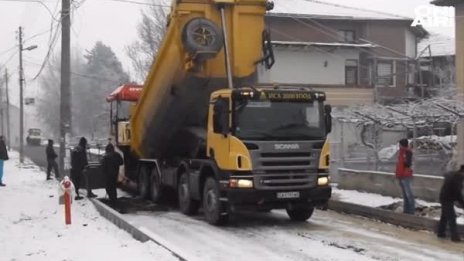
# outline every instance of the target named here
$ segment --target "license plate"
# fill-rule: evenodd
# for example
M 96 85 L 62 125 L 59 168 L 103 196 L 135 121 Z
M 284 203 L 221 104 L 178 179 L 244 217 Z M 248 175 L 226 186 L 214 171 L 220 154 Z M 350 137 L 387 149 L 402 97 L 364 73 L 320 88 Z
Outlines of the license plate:
M 278 192 L 277 194 L 277 198 L 282 199 L 299 198 L 300 196 L 300 192 Z

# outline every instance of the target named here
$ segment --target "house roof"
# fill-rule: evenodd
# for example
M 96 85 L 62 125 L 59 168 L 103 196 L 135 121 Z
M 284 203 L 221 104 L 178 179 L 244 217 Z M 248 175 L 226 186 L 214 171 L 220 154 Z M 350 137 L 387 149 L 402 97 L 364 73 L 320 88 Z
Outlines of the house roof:
M 324 1 L 290 0 L 274 0 L 275 5 L 273 10 L 270 11 L 270 15 L 281 16 L 298 16 L 315 18 L 332 19 L 343 20 L 347 19 L 352 20 L 398 20 L 413 21 L 412 17 L 407 17 L 380 11 L 368 10 L 367 9 L 351 7 L 343 5 Z
M 431 2 L 431 3 L 438 6 L 454 6 L 461 3 L 464 4 L 464 0 L 435 0 Z
M 274 0 L 274 9 L 270 11 L 267 15 L 271 17 L 305 18 L 308 19 L 333 20 L 373 21 L 399 21 L 408 24 L 409 29 L 421 38 L 429 34 L 421 25 L 414 27 L 409 26 L 413 22 L 413 18 L 379 11 L 353 7 L 346 5 L 316 0 Z
M 376 47 L 376 45 L 368 43 L 359 44 L 357 43 L 339 43 L 335 42 L 331 43 L 319 42 L 310 42 L 280 41 L 272 41 L 272 44 L 278 46 L 296 46 L 300 47 L 315 46 L 337 47 L 345 47 L 366 48 L 371 48 Z
M 451 56 L 455 55 L 456 51 L 455 46 L 455 38 L 439 34 L 431 34 L 428 38 L 421 40 L 418 45 L 418 52 L 421 52 L 430 45 L 431 49 L 432 56 L 436 57 L 439 56 Z M 428 56 L 428 52 L 427 52 L 422 56 Z

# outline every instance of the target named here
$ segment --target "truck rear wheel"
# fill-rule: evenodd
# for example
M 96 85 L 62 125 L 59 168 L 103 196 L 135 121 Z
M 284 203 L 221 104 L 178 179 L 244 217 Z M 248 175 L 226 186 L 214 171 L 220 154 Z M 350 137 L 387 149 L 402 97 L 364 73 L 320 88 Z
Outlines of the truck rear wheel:
M 147 166 L 143 165 L 141 166 L 140 167 L 140 171 L 138 175 L 137 186 L 138 193 L 140 198 L 146 199 L 148 197 L 149 189 L 149 170 Z
M 208 223 L 215 225 L 222 225 L 227 223 L 229 215 L 228 214 L 224 204 L 220 201 L 220 197 L 218 184 L 214 178 L 210 177 L 206 180 L 204 187 L 203 192 L 203 209 L 205 217 Z
M 303 207 L 287 207 L 287 209 L 286 210 L 288 215 L 292 221 L 303 222 L 304 222 L 309 219 L 312 215 L 314 211 L 314 207 L 307 207 L 301 206 Z
M 160 173 L 158 173 L 158 169 L 154 166 L 152 167 L 150 178 L 150 199 L 154 202 L 159 204 L 161 200 L 163 195 L 162 186 L 160 177 Z
M 178 186 L 178 200 L 180 211 L 184 214 L 189 215 L 193 215 L 197 213 L 199 208 L 199 202 L 191 198 L 190 193 L 188 178 L 188 173 L 182 173 L 179 179 Z

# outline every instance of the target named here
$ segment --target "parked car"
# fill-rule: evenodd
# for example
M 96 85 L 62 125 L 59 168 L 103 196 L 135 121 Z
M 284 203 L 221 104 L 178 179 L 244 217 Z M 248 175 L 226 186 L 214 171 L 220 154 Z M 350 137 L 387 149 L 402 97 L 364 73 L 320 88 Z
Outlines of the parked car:
M 32 128 L 28 129 L 28 134 L 26 138 L 27 145 L 34 146 L 40 146 L 41 144 L 42 138 L 41 134 L 41 129 L 35 128 Z

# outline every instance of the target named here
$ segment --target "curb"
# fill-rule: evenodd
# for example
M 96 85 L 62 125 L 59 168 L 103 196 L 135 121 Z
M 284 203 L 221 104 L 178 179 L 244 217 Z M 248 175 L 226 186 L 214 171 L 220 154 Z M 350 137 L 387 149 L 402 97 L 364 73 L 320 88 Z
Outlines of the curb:
M 133 238 L 139 241 L 144 242 L 151 241 L 165 249 L 170 252 L 170 253 L 181 261 L 187 261 L 187 259 L 183 257 L 179 254 L 175 252 L 164 244 L 160 243 L 161 239 L 155 239 L 155 235 L 151 235 L 150 231 L 140 228 L 135 227 L 134 225 L 124 219 L 122 215 L 98 200 L 99 199 L 89 199 L 94 205 L 97 210 L 100 214 L 100 215 L 104 217 L 121 229 L 131 234 Z
M 412 215 L 394 212 L 382 209 L 364 206 L 340 201 L 330 200 L 327 208 L 336 212 L 349 214 L 356 215 L 368 218 L 377 220 L 394 225 L 401 226 L 407 228 L 418 230 L 425 230 L 435 232 L 436 228 L 437 228 L 438 220 Z M 458 229 L 461 235 L 464 235 L 464 225 L 458 225 Z

